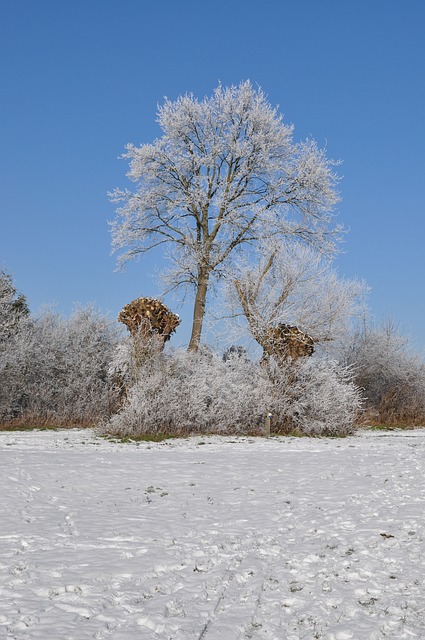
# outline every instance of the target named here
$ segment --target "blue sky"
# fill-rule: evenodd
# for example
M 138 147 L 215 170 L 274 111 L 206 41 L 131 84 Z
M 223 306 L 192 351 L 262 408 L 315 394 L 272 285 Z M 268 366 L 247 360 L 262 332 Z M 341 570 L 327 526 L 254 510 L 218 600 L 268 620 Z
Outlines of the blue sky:
M 11 273 L 18 288 L 25 294 L 34 313 L 45 303 L 56 303 L 59 312 L 69 314 L 75 303 L 95 302 L 99 308 L 115 317 L 124 304 L 140 295 L 155 295 L 160 291 L 151 275 L 161 266 L 152 258 L 130 264 L 125 272 L 115 272 L 115 258 L 110 255 L 110 237 L 107 222 L 115 217 L 106 191 L 130 185 L 125 177 L 126 162 L 118 159 L 126 143 L 148 143 L 161 134 L 155 121 L 157 104 L 188 91 L 200 97 L 210 94 L 218 83 L 235 84 L 246 78 L 260 85 L 289 122 L 295 124 L 295 140 L 313 136 L 332 158 L 343 160 L 339 220 L 351 229 L 337 263 L 341 275 L 364 278 L 372 289 L 369 306 L 377 322 L 392 316 L 411 337 L 417 349 L 425 352 L 424 244 L 425 240 L 425 80 L 425 3 L 421 0 L 262 0 L 216 0 L 213 4 L 192 0 L 0 0 L 1 130 L 0 179 L 0 267 Z M 182 312 L 186 324 L 176 342 L 188 340 L 190 310 Z

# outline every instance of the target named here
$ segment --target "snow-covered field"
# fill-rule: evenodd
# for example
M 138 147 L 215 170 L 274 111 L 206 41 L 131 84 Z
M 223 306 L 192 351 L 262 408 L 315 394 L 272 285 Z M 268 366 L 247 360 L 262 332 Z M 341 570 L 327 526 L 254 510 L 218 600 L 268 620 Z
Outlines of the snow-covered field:
M 423 525 L 425 500 L 425 431 L 369 432 L 342 440 L 278 438 L 197 438 L 153 444 L 113 443 L 96 437 L 92 431 L 75 430 L 55 432 L 0 432 L 0 638 L 19 640 L 130 640 L 155 639 L 236 640 L 244 638 L 275 640 L 315 639 L 344 640 L 425 638 L 425 550 Z

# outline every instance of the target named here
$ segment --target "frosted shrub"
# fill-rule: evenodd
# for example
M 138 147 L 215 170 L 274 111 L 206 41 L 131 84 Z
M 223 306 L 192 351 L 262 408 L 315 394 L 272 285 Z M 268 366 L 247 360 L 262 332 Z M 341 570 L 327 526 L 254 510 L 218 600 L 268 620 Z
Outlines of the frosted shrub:
M 295 431 L 308 435 L 343 436 L 352 432 L 354 423 L 362 404 L 360 391 L 353 381 L 353 374 L 350 368 L 342 366 L 331 360 L 315 358 L 307 358 L 294 363 L 271 363 L 271 373 L 274 383 L 274 389 L 272 407 L 274 430 L 283 433 Z
M 272 411 L 272 431 L 281 433 L 298 432 L 310 435 L 345 435 L 352 431 L 354 420 L 361 404 L 359 391 L 353 383 L 350 370 L 325 360 L 310 359 L 296 365 L 287 363 L 270 365 L 268 369 L 245 358 L 227 354 L 224 359 L 209 351 L 194 353 L 178 351 L 170 354 L 160 354 L 141 367 L 138 382 L 130 389 L 127 400 L 119 413 L 111 418 L 105 428 L 106 432 L 133 437 L 156 434 L 179 435 L 191 433 L 229 433 L 236 434 L 263 433 L 265 414 Z
M 137 375 L 137 370 L 134 355 L 134 348 L 131 336 L 127 336 L 116 345 L 111 356 L 111 360 L 108 366 L 108 375 L 113 396 L 115 396 L 117 406 L 119 406 L 121 399 L 126 396 L 129 388 L 135 383 Z
M 345 362 L 354 367 L 356 382 L 363 390 L 365 398 L 365 421 L 375 423 L 396 424 L 412 426 L 425 424 L 425 365 L 422 359 L 411 351 L 408 339 L 399 333 L 393 323 L 390 322 L 379 328 L 365 326 L 351 337 L 351 342 L 346 346 L 343 356 Z
M 140 377 L 142 373 L 145 378 L 150 375 L 159 360 L 159 356 L 163 349 L 163 342 L 160 337 L 153 335 L 147 337 L 141 326 L 139 332 L 132 335 L 128 335 L 119 341 L 114 350 L 108 370 L 108 374 L 110 382 L 112 408 L 114 412 L 118 411 L 129 394 L 131 388 L 140 381 Z
M 225 361 L 217 355 L 208 351 L 193 353 L 178 350 L 170 354 L 158 354 L 155 360 L 141 367 L 139 382 L 131 389 L 127 402 L 120 412 L 111 419 L 107 426 L 107 431 L 126 436 L 136 436 L 145 434 L 227 433 L 242 434 L 258 431 L 262 426 L 269 401 L 271 390 L 269 381 L 259 367 L 242 358 L 229 358 Z
M 77 310 L 68 321 L 48 310 L 35 319 L 28 318 L 21 325 L 20 331 L 14 335 L 0 353 L 0 422 L 14 421 L 20 423 L 65 425 L 76 424 L 80 425 L 96 423 L 100 419 L 105 419 L 109 412 L 109 392 L 108 367 L 117 338 L 116 331 L 107 320 L 90 308 Z

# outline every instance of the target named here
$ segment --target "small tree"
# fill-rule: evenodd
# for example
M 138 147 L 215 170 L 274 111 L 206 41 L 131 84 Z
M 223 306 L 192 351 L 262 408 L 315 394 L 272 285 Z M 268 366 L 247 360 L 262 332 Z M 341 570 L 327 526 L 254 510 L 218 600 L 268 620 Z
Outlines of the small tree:
M 290 343 L 292 338 L 299 342 L 300 350 L 304 355 L 312 353 L 314 345 L 326 345 L 339 342 L 350 331 L 349 322 L 364 309 L 364 301 L 367 290 L 364 282 L 340 278 L 329 260 L 313 248 L 292 242 L 272 242 L 260 245 L 254 255 L 240 257 L 225 282 L 225 297 L 231 318 L 229 330 L 238 335 L 248 332 L 263 348 L 265 354 L 277 356 L 287 345 L 289 355 L 294 356 Z
M 173 102 L 167 99 L 157 115 L 164 136 L 152 143 L 136 147 L 130 144 L 123 157 L 130 160 L 129 178 L 137 185 L 134 191 L 116 189 L 111 195 L 112 201 L 120 204 L 112 230 L 114 250 L 125 250 L 120 257 L 120 263 L 163 244 L 169 247 L 172 266 L 168 274 L 170 288 L 189 286 L 195 290 L 192 332 L 188 349 L 197 350 L 200 340 L 209 285 L 240 246 L 254 244 L 262 239 L 294 237 L 328 250 L 332 249 L 338 229 L 331 229 L 332 209 L 338 199 L 335 189 L 336 177 L 332 171 L 332 164 L 312 139 L 297 144 L 292 140 L 293 127 L 283 123 L 282 118 L 268 102 L 261 89 L 254 89 L 250 82 L 243 82 L 238 86 L 218 87 L 211 97 L 199 101 L 192 95 L 184 95 Z

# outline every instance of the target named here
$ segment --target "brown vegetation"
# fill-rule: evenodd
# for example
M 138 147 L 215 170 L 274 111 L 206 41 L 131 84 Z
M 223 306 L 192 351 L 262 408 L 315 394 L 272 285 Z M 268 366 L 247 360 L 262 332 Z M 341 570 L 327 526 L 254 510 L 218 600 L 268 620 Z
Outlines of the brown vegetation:
M 302 357 L 311 356 L 314 352 L 314 341 L 310 336 L 304 333 L 295 326 L 288 325 L 281 322 L 278 326 L 269 328 L 260 343 L 264 351 L 264 357 L 273 356 L 279 359 L 288 359 L 297 360 Z
M 140 337 L 145 340 L 154 337 L 158 338 L 160 344 L 162 349 L 180 323 L 180 319 L 178 315 L 173 313 L 158 299 L 149 297 L 140 297 L 124 306 L 117 319 L 127 326 L 133 338 Z

